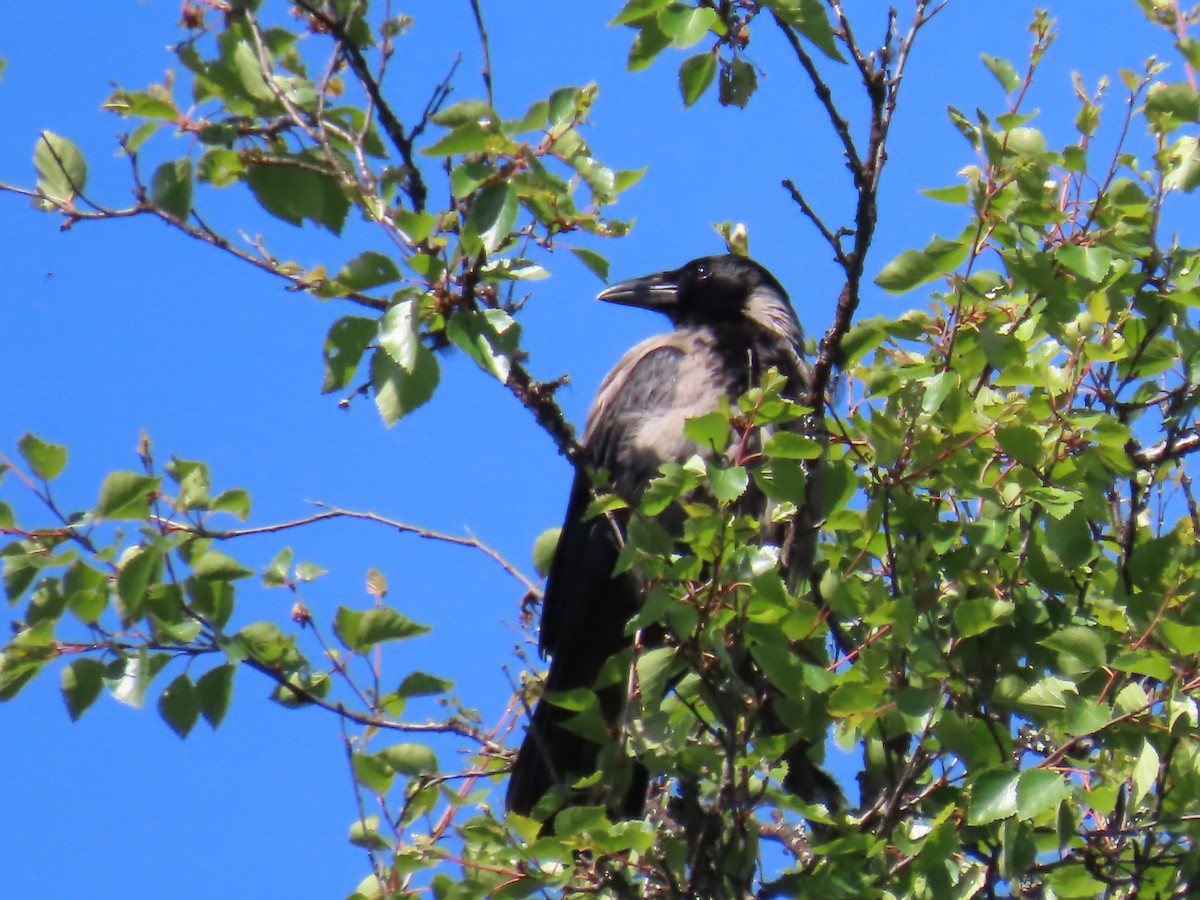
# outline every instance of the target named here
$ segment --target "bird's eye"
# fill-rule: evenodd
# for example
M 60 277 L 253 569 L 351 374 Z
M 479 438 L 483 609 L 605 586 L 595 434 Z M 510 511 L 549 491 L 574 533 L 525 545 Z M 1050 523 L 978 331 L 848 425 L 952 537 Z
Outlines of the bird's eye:
M 695 275 L 698 280 L 704 280 L 708 278 L 710 274 L 710 269 L 704 265 L 696 266 Z

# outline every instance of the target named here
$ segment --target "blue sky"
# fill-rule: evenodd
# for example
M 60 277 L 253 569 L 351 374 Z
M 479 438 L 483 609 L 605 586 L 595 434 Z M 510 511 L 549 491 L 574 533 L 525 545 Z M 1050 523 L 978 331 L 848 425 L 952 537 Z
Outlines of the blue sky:
M 245 486 L 255 497 L 254 525 L 303 517 L 314 500 L 455 533 L 472 532 L 527 570 L 532 540 L 560 520 L 571 473 L 525 412 L 500 386 L 460 355 L 443 360 L 443 382 L 432 404 L 390 430 L 362 400 L 346 412 L 320 393 L 322 339 L 334 319 L 355 310 L 284 291 L 272 278 L 149 221 L 82 223 L 66 233 L 14 195 L 0 195 L 0 226 L 6 274 L 0 344 L 0 447 L 9 455 L 25 430 L 70 446 L 71 461 L 56 493 L 66 508 L 89 506 L 106 471 L 135 467 L 138 433 L 147 429 L 163 462 L 172 454 L 209 462 L 217 487 Z M 215 735 L 202 725 L 183 743 L 149 709 L 134 711 L 103 697 L 79 724 L 69 723 L 52 673 L 0 710 L 5 753 L 0 798 L 6 821 L 0 848 L 0 876 L 8 896 L 77 897 L 345 896 L 366 871 L 366 859 L 345 838 L 355 813 L 336 720 L 324 713 L 286 711 L 264 700 L 270 686 L 248 671 L 239 675 L 230 716 Z M 787 286 L 810 333 L 824 331 L 840 285 L 828 253 L 778 184 L 790 176 L 835 223 L 849 215 L 849 189 L 827 126 L 776 36 L 761 28 L 750 49 L 765 74 L 749 110 L 720 109 L 712 96 L 682 111 L 669 52 L 648 73 L 623 72 L 631 31 L 605 27 L 617 3 L 485 2 L 499 108 L 512 116 L 559 85 L 600 82 L 588 137 L 599 158 L 619 168 L 650 167 L 612 212 L 638 221 L 629 238 L 601 245 L 617 278 L 667 267 L 722 248 L 711 222 L 745 220 L 754 254 Z M 113 82 L 137 89 L 171 69 L 177 2 L 124 0 L 103 5 L 17 4 L 6 11 L 0 103 L 0 180 L 29 184 L 35 135 L 44 127 L 73 138 L 89 157 L 91 193 L 116 206 L 129 197 L 126 162 L 113 154 L 125 123 L 98 108 Z M 326 622 L 339 604 L 364 606 L 363 576 L 370 565 L 387 575 L 395 605 L 436 630 L 392 662 L 394 677 L 418 667 L 456 678 L 461 698 L 493 722 L 504 708 L 521 587 L 479 554 L 398 536 L 374 525 L 328 525 L 237 543 L 231 550 L 247 565 L 262 568 L 282 545 L 329 570 L 303 597 Z M 977 59 L 983 51 L 1023 64 L 1032 5 L 955 0 L 923 35 L 911 63 L 893 133 L 871 273 L 903 249 L 962 228 L 961 213 L 919 196 L 918 189 L 950 184 L 973 154 L 946 119 L 946 105 L 1001 112 L 1001 90 Z M 552 278 L 535 284 L 523 320 L 532 371 L 540 377 L 572 376 L 560 400 L 579 425 L 598 382 L 624 349 L 664 325 L 652 315 L 591 302 L 601 283 L 565 252 L 551 257 Z M 1072 68 L 1089 84 L 1168 48 L 1131 1 L 1052 3 L 1061 31 L 1031 95 L 1053 147 L 1072 140 Z M 397 57 L 390 91 L 403 111 L 418 109 L 462 49 L 455 99 L 481 95 L 479 61 L 468 2 L 408 3 L 416 24 Z M 364 249 L 387 249 L 366 229 L 349 229 L 343 241 L 275 221 L 227 192 L 199 198 L 231 232 L 262 233 L 277 255 L 335 268 Z M 242 615 L 285 622 L 292 598 L 252 584 L 241 590 Z M 868 286 L 861 315 L 898 314 L 921 298 L 891 298 Z M 31 511 L 11 477 L 0 486 L 0 498 Z M 876 18 L 860 29 L 881 34 L 884 3 L 868 3 Z M 147 153 L 184 153 L 161 133 Z M 1110 129 L 1122 106 L 1114 94 L 1104 112 Z

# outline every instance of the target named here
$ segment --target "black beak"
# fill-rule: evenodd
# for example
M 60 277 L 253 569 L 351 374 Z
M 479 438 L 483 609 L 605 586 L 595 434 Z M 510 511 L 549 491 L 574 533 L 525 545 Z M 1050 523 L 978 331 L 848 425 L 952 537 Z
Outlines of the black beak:
M 679 286 L 676 271 L 664 271 L 615 283 L 604 290 L 597 296 L 597 300 L 656 311 L 670 315 L 677 303 Z

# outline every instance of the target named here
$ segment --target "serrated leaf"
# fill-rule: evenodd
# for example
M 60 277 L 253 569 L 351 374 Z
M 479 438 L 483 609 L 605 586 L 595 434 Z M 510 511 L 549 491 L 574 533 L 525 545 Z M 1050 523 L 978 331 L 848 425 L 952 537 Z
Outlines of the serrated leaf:
M 181 738 L 186 738 L 200 716 L 200 707 L 194 686 L 185 672 L 178 676 L 165 688 L 158 701 L 158 712 L 171 729 Z
M 596 252 L 586 248 L 570 247 L 570 252 L 603 281 L 607 282 L 609 276 L 610 264 L 607 258 Z
M 197 559 L 193 561 L 192 568 L 194 577 L 205 580 L 232 581 L 250 577 L 255 573 L 232 558 L 218 551 L 208 550 Z
M 1095 246 L 1087 247 L 1069 244 L 1058 248 L 1055 255 L 1058 261 L 1074 273 L 1093 282 L 1101 282 L 1113 264 L 1113 251 L 1104 246 Z
M 631 46 L 627 60 L 627 68 L 631 71 L 640 71 L 648 67 L 653 61 L 670 43 L 670 37 L 663 32 L 654 18 L 648 18 L 637 23 L 638 33 Z
M 27 433 L 18 440 L 18 449 L 35 476 L 45 481 L 50 481 L 57 477 L 65 467 L 68 457 L 68 449 L 64 446 L 44 441 L 32 433 Z
M 376 406 L 386 425 L 391 426 L 401 418 L 428 402 L 437 387 L 440 374 L 437 360 L 432 351 L 419 342 L 414 351 L 414 358 L 410 371 L 397 364 L 389 353 L 379 349 L 373 354 L 371 364 L 371 378 Z
M 49 131 L 42 131 L 38 139 L 35 148 L 33 159 L 38 175 L 37 188 L 53 200 L 68 202 L 82 192 L 86 185 L 87 167 L 83 154 L 73 142 L 66 138 Z
M 832 24 L 821 0 L 766 0 L 765 5 L 769 8 L 785 22 L 818 47 L 824 55 L 837 62 L 846 62 L 838 49 Z
M 343 190 L 339 181 L 332 176 L 312 169 L 280 163 L 272 165 L 251 165 L 243 176 L 259 204 L 271 214 L 291 224 L 301 226 L 306 219 L 336 234 L 340 234 L 350 208 L 350 201 Z
M 1133 766 L 1132 773 L 1133 792 L 1130 798 L 1130 803 L 1137 804 L 1156 787 L 1160 768 L 1160 755 L 1149 739 L 1144 739 L 1142 747 Z
M 683 50 L 699 42 L 712 28 L 723 34 L 724 28 L 715 10 L 707 7 L 694 7 L 678 4 L 670 4 L 657 14 L 657 23 L 662 33 L 668 37 L 672 46 Z
M 347 388 L 356 373 L 366 350 L 379 333 L 380 322 L 370 318 L 355 316 L 345 316 L 334 323 L 327 334 L 323 349 L 325 372 L 321 391 L 326 393 Z
M 500 310 L 460 310 L 451 316 L 447 324 L 446 334 L 454 345 L 465 351 L 480 368 L 496 377 L 502 383 L 507 382 L 511 369 L 511 357 L 517 350 L 517 339 L 519 332 L 510 316 Z
M 246 490 L 239 488 L 234 488 L 221 492 L 211 502 L 210 508 L 212 512 L 223 512 L 231 514 L 243 521 L 247 519 L 251 511 L 251 497 Z
M 462 236 L 464 248 L 472 255 L 482 250 L 488 254 L 493 253 L 507 241 L 516 222 L 518 211 L 518 201 L 516 191 L 512 183 L 503 181 L 485 185 L 472 200 L 466 219 Z
M 265 587 L 280 587 L 286 585 L 288 578 L 288 573 L 293 561 L 293 551 L 289 546 L 278 551 L 263 573 L 262 580 Z
M 395 692 L 400 698 L 406 698 L 437 695 L 449 691 L 453 686 L 453 682 L 421 671 L 415 671 L 405 677 Z
M 1017 813 L 1019 772 L 1004 769 L 981 773 L 975 780 L 971 787 L 968 811 L 968 824 L 973 825 L 984 825 L 1011 817 Z
M 764 446 L 762 455 L 771 458 L 799 459 L 803 460 L 819 458 L 822 454 L 823 448 L 820 442 L 805 435 L 786 431 L 780 431 L 771 435 Z
M 336 278 L 341 285 L 352 291 L 362 291 L 400 280 L 401 274 L 397 264 L 387 255 L 374 251 L 366 251 L 345 264 L 339 271 Z
M 679 71 L 679 85 L 685 107 L 690 107 L 700 98 L 711 85 L 717 70 L 717 58 L 715 54 L 706 51 L 690 57 L 681 64 Z
M 76 722 L 98 697 L 103 686 L 104 665 L 98 661 L 85 656 L 75 660 L 63 669 L 60 682 L 65 703 L 71 720 Z
M 659 10 L 667 6 L 673 0 L 627 0 L 618 14 L 608 24 L 612 26 L 624 24 L 633 24 L 657 14 Z
M 684 426 L 684 436 L 701 447 L 704 453 L 722 453 L 728 445 L 730 432 L 729 414 L 721 410 L 714 410 L 708 413 L 686 419 Z
M 396 364 L 409 373 L 415 370 L 420 352 L 423 346 L 420 340 L 420 324 L 417 305 L 414 300 L 404 300 L 390 307 L 378 324 L 378 344 Z
M 876 278 L 874 283 L 891 293 L 903 293 L 953 271 L 966 259 L 970 249 L 969 240 L 952 241 L 935 236 L 923 250 L 907 249 L 886 265 Z
M 161 479 L 130 471 L 115 471 L 108 474 L 103 481 L 95 511 L 96 517 L 112 520 L 137 520 L 146 518 L 149 514 L 149 496 L 159 489 Z
M 187 220 L 192 207 L 193 187 L 193 170 L 191 160 L 185 157 L 161 164 L 154 172 L 151 183 L 151 195 L 155 206 L 179 220 Z
M 469 123 L 490 123 L 498 118 L 493 108 L 486 102 L 478 99 L 466 99 L 455 103 L 430 116 L 431 120 L 437 124 L 448 127 L 455 127 Z
M 1071 786 L 1061 774 L 1046 769 L 1032 768 L 1019 773 L 1017 789 L 1017 818 L 1029 821 L 1056 807 L 1071 795 Z
M 721 504 L 729 504 L 743 495 L 749 483 L 749 476 L 744 466 L 724 466 L 710 462 L 707 467 L 708 487 L 712 495 Z
M 145 548 L 128 557 L 123 563 L 117 577 L 117 589 L 122 608 L 123 618 L 126 622 L 132 622 L 141 618 L 147 589 L 151 582 L 159 579 L 162 567 L 162 554 L 152 548 Z
M 983 52 L 981 59 L 985 65 L 992 73 L 1000 83 L 1006 93 L 1011 94 L 1021 86 L 1021 79 L 1012 63 L 1006 59 L 999 57 L 993 57 Z
M 230 704 L 235 666 L 231 664 L 223 664 L 208 671 L 196 682 L 195 691 L 199 711 L 211 728 L 215 729 L 221 724 Z
M 732 105 L 744 109 L 757 87 L 757 71 L 753 65 L 739 58 L 735 58 L 727 64 L 721 63 L 718 98 L 721 104 L 727 106 Z
M 431 631 L 429 627 L 412 621 L 394 609 L 386 606 L 369 610 L 364 614 L 359 626 L 358 640 L 361 648 L 385 641 L 404 639 L 425 634 Z

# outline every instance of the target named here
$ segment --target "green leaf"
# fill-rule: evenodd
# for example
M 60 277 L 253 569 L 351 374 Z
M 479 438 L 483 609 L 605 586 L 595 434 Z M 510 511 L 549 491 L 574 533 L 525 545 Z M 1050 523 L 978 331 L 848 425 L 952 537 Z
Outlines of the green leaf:
M 115 471 L 108 474 L 103 481 L 95 511 L 96 517 L 111 520 L 138 520 L 147 518 L 149 514 L 149 497 L 160 488 L 161 479 L 129 471 Z
M 166 656 L 161 656 L 156 660 L 152 660 L 146 648 L 142 647 L 135 653 L 117 658 L 105 668 L 104 680 L 112 696 L 119 702 L 135 708 L 141 708 L 144 703 L 146 691 L 154 675 L 166 660 Z
M 228 186 L 243 178 L 245 171 L 245 167 L 239 152 L 226 147 L 216 147 L 208 150 L 201 156 L 197 171 L 198 179 L 219 188 Z
M 447 156 L 478 153 L 484 152 L 497 143 L 497 136 L 492 129 L 476 122 L 471 122 L 452 129 L 431 145 L 420 150 L 421 154 L 429 156 Z
M 429 627 L 414 622 L 391 607 L 377 607 L 362 612 L 340 606 L 335 616 L 334 628 L 338 637 L 347 648 L 360 652 L 384 641 L 405 639 L 429 633 Z
M 406 210 L 396 210 L 393 214 L 393 220 L 396 225 L 414 244 L 422 242 L 430 235 L 438 221 L 437 217 L 427 212 L 414 212 Z
M 161 164 L 154 172 L 151 184 L 151 195 L 155 206 L 179 220 L 186 220 L 192 208 L 193 186 L 193 170 L 191 160 L 185 157 Z
M 67 202 L 82 192 L 86 184 L 87 174 L 86 160 L 77 146 L 68 139 L 48 131 L 42 131 L 35 147 L 33 161 L 38 174 L 37 188 L 53 200 Z
M 221 724 L 230 704 L 235 666 L 227 663 L 213 668 L 207 672 L 196 682 L 195 689 L 196 700 L 200 711 L 206 721 L 214 730 Z
M 516 340 L 520 331 L 511 317 L 502 310 L 494 309 L 479 310 L 463 310 L 455 312 L 448 321 L 446 333 L 451 342 L 466 352 L 480 368 L 496 377 L 502 383 L 507 382 L 511 369 L 511 359 L 518 349 Z
M 685 49 L 692 46 L 702 39 L 712 29 L 724 34 L 724 28 L 715 10 L 707 7 L 694 7 L 676 4 L 671 4 L 657 14 L 657 23 L 662 33 L 670 39 L 671 45 L 677 48 Z
M 1037 469 L 1042 464 L 1044 455 L 1041 435 L 1033 428 L 1022 425 L 1015 425 L 998 428 L 996 432 L 996 440 L 1001 449 L 1014 460 L 1032 468 Z
M 838 49 L 832 24 L 821 0 L 766 0 L 765 5 L 784 21 L 821 50 L 829 59 L 839 62 L 845 61 Z
M 966 204 L 969 199 L 969 190 L 967 184 L 958 184 L 947 187 L 927 189 L 923 189 L 919 193 L 938 201 L 958 205 Z
M 1019 773 L 1008 769 L 983 772 L 975 780 L 971 787 L 968 811 L 968 825 L 984 825 L 1011 817 L 1017 813 L 1018 805 L 1018 787 Z
M 1045 769 L 1033 768 L 1020 773 L 1017 788 L 1017 817 L 1022 820 L 1032 820 L 1046 812 L 1057 809 L 1060 804 L 1071 795 L 1071 786 L 1062 774 Z
M 991 56 L 983 52 L 981 59 L 985 65 L 999 81 L 1006 93 L 1011 94 L 1020 87 L 1022 80 L 1011 62 L 1004 58 Z
M 1072 659 L 1089 672 L 1107 664 L 1107 652 L 1103 642 L 1093 627 L 1083 626 L 1069 626 L 1058 630 L 1038 643 Z
M 498 118 L 492 107 L 485 101 L 478 99 L 466 99 L 455 103 L 430 116 L 431 120 L 437 124 L 448 127 L 455 127 L 469 123 L 488 122 L 494 121 Z
M 279 551 L 268 565 L 262 576 L 262 581 L 265 587 L 281 587 L 287 584 L 288 578 L 288 571 L 292 564 L 294 556 L 291 547 L 285 547 Z
M 92 705 L 99 695 L 103 685 L 104 665 L 98 661 L 84 656 L 75 660 L 63 669 L 61 676 L 61 688 L 71 721 L 77 721 L 88 708 Z
M 684 434 L 687 439 L 701 446 L 704 453 L 722 453 L 728 445 L 730 432 L 729 414 L 722 410 L 715 410 L 708 413 L 687 419 L 684 425 Z
M 654 16 L 662 9 L 670 4 L 673 0 L 627 0 L 619 13 L 608 24 L 612 26 L 624 24 L 633 24 Z
M 718 99 L 721 104 L 726 106 L 733 105 L 744 109 L 757 87 L 757 71 L 753 65 L 739 58 L 735 58 L 727 65 L 723 60 L 720 69 L 719 90 Z
M 401 274 L 397 264 L 387 255 L 373 251 L 366 251 L 345 264 L 339 271 L 336 278 L 341 285 L 352 291 L 362 291 L 400 280 Z
M 603 281 L 607 282 L 609 276 L 610 264 L 607 258 L 596 252 L 586 248 L 570 247 L 570 251 L 591 271 Z
M 395 692 L 399 697 L 404 698 L 438 695 L 449 691 L 453 686 L 453 682 L 421 671 L 415 671 L 405 677 Z
M 820 458 L 823 448 L 820 442 L 805 435 L 786 431 L 779 431 L 769 437 L 763 449 L 763 455 L 770 458 L 799 459 L 803 460 Z
M 1058 261 L 1075 274 L 1097 283 L 1104 279 L 1112 265 L 1114 252 L 1106 247 L 1100 246 L 1085 247 L 1069 244 L 1059 247 L 1055 254 Z
M 1197 137 L 1188 135 L 1179 138 L 1168 151 L 1163 182 L 1167 190 L 1190 193 L 1200 186 L 1200 141 Z
M 32 433 L 27 433 L 18 440 L 19 452 L 29 465 L 34 475 L 44 481 L 51 481 L 61 473 L 68 459 L 68 449 L 64 446 L 44 441 Z
M 965 240 L 950 241 L 936 236 L 921 250 L 907 249 L 886 265 L 876 278 L 874 283 L 891 293 L 903 293 L 953 271 L 966 259 L 970 249 L 970 242 Z
M 380 321 L 358 316 L 345 316 L 334 323 L 327 334 L 323 348 L 325 372 L 321 390 L 325 393 L 344 389 L 349 386 L 361 362 L 362 357 L 367 348 L 379 333 Z
M 655 19 L 651 18 L 638 22 L 638 33 L 631 46 L 627 61 L 627 68 L 631 71 L 640 71 L 648 67 L 653 61 L 670 43 L 670 37 L 663 32 Z
M 378 795 L 386 794 L 391 788 L 394 778 L 394 769 L 375 755 L 356 753 L 352 757 L 352 767 L 355 781 L 369 791 Z
M 561 532 L 561 527 L 548 528 L 540 534 L 534 543 L 532 551 L 532 558 L 535 569 L 540 576 L 545 577 L 549 572 L 558 543 Z
M 420 339 L 420 324 L 418 308 L 414 300 L 404 300 L 389 308 L 378 324 L 378 339 L 379 345 L 395 363 L 406 372 L 411 373 L 416 369 L 421 350 L 425 349 Z
M 715 499 L 723 505 L 731 503 L 743 495 L 749 483 L 749 476 L 744 466 L 723 466 L 711 461 L 706 465 L 709 489 Z
M 416 743 L 399 743 L 378 751 L 375 755 L 395 771 L 410 776 L 415 776 L 437 772 L 438 766 L 436 754 L 429 746 Z
M 350 201 L 336 178 L 321 171 L 282 163 L 269 165 L 251 165 L 244 174 L 244 178 L 258 202 L 271 214 L 298 227 L 307 219 L 335 234 L 340 234 L 350 207 Z
M 1197 122 L 1200 118 L 1200 92 L 1187 82 L 1178 82 L 1172 83 L 1158 82 L 1151 85 L 1146 95 L 1145 112 L 1146 116 L 1156 131 L 1169 132 L 1185 124 Z
M 349 840 L 353 845 L 372 850 L 385 850 L 390 848 L 390 843 L 384 836 L 379 833 L 379 827 L 380 821 L 379 816 L 368 816 L 353 823 L 349 831 Z
M 681 64 L 679 71 L 679 85 L 685 107 L 690 107 L 699 99 L 710 86 L 716 74 L 717 68 L 717 57 L 714 53 L 705 51 L 690 57 Z
M 1134 763 L 1132 771 L 1133 792 L 1130 798 L 1130 802 L 1137 804 L 1157 786 L 1160 767 L 1160 756 L 1153 744 L 1147 739 L 1143 739 L 1143 745 Z
M 485 185 L 473 199 L 464 224 L 464 230 L 461 236 L 464 248 L 473 255 L 482 250 L 489 254 L 493 253 L 508 240 L 516 221 L 518 210 L 517 193 L 512 183 L 503 181 Z
M 254 572 L 227 555 L 215 550 L 207 550 L 198 559 L 194 559 L 192 563 L 194 577 L 204 580 L 231 581 L 247 578 L 253 576 Z
M 200 716 L 200 707 L 195 688 L 186 673 L 182 673 L 165 688 L 159 699 L 158 712 L 171 729 L 181 738 L 186 738 Z
M 127 622 L 132 622 L 141 618 L 147 590 L 151 582 L 157 582 L 161 575 L 163 562 L 161 553 L 153 548 L 145 548 L 129 556 L 123 563 L 117 576 L 117 589 L 122 608 L 122 618 Z
M 243 521 L 247 519 L 251 511 L 251 499 L 249 494 L 246 490 L 239 488 L 234 488 L 222 492 L 213 499 L 210 507 L 212 512 L 225 512 L 233 515 Z
M 438 362 L 432 351 L 422 344 L 418 344 L 411 370 L 407 370 L 395 362 L 391 355 L 383 350 L 376 351 L 372 356 L 371 367 L 371 380 L 375 393 L 375 403 L 386 425 L 390 426 L 430 400 L 439 382 Z

